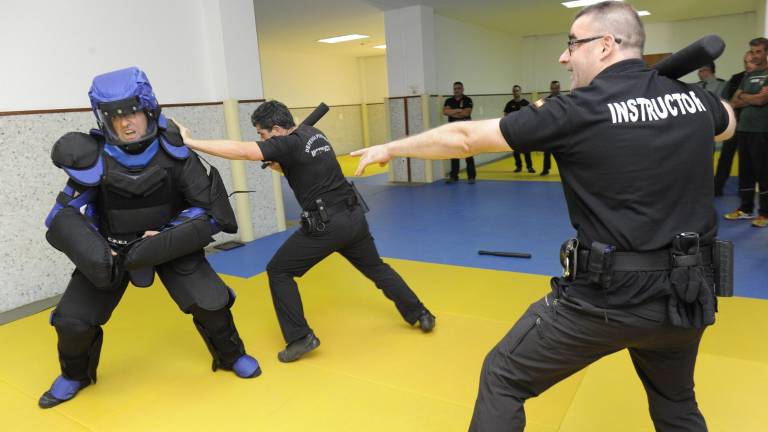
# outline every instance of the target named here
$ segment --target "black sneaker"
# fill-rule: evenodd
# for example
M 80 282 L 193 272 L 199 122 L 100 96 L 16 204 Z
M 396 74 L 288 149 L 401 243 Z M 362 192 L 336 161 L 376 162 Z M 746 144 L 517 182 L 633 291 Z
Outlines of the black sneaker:
M 279 361 L 286 363 L 295 361 L 302 357 L 302 356 L 315 349 L 320 346 L 320 341 L 312 331 L 308 335 L 287 345 L 285 349 L 277 354 Z
M 427 309 L 423 310 L 418 318 L 418 320 L 421 331 L 426 333 L 430 332 L 434 329 L 435 325 L 435 316 L 431 314 Z
M 445 184 L 452 184 L 458 182 L 458 178 L 453 178 L 449 177 L 445 182 Z
M 535 169 L 530 167 L 527 169 L 528 173 L 536 173 Z
M 549 171 L 547 170 L 545 170 L 540 173 L 540 176 L 545 176 L 549 175 Z
M 518 173 L 522 171 L 522 168 L 520 167 L 516 167 L 513 172 L 516 173 Z
M 468 184 L 475 184 L 476 182 L 477 181 L 473 178 L 469 179 L 468 180 Z

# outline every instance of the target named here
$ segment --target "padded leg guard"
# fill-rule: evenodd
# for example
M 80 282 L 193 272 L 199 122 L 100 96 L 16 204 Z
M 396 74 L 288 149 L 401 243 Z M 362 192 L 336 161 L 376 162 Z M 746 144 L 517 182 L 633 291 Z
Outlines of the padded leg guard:
M 103 339 L 103 332 L 100 327 L 96 327 L 93 341 L 88 350 L 84 355 L 76 356 L 69 356 L 59 351 L 59 359 L 63 376 L 69 379 L 96 383 L 97 379 L 97 371 Z
M 50 388 L 39 398 L 38 405 L 42 408 L 50 408 L 75 397 L 79 391 L 97 381 L 97 371 L 103 339 L 103 330 L 99 327 L 93 327 L 71 319 L 58 319 L 54 322 L 59 336 L 59 359 L 62 373 L 54 382 Z M 82 342 L 90 339 L 90 344 Z
M 258 376 L 261 372 L 257 361 L 245 353 L 244 345 L 235 327 L 231 312 L 227 308 L 216 311 L 207 311 L 199 310 L 195 312 L 193 321 L 213 358 L 212 365 L 212 370 L 222 369 L 235 371 L 237 375 L 246 378 Z M 213 323 L 223 321 L 224 325 L 214 330 L 209 329 Z

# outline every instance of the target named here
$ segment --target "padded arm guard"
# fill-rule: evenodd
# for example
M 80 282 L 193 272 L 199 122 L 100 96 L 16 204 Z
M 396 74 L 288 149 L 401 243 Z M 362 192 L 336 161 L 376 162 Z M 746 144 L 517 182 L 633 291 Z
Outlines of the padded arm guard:
M 186 200 L 192 205 L 206 209 L 207 213 L 214 218 L 222 231 L 229 233 L 236 233 L 238 228 L 236 219 L 223 181 L 218 171 L 214 166 L 210 165 L 210 173 L 207 173 L 196 154 L 186 159 L 181 178 L 182 189 Z
M 98 288 L 109 288 L 114 281 L 113 260 L 111 249 L 105 239 L 97 232 L 86 218 L 78 209 L 67 206 L 58 211 L 50 222 L 49 229 L 46 234 L 46 238 L 53 247 L 65 253 L 78 269 Z
M 213 241 L 211 224 L 208 216 L 203 215 L 188 220 L 180 224 L 167 229 L 153 236 L 142 239 L 134 243 L 125 256 L 124 261 L 124 268 L 130 271 L 161 264 L 189 254 L 203 248 Z

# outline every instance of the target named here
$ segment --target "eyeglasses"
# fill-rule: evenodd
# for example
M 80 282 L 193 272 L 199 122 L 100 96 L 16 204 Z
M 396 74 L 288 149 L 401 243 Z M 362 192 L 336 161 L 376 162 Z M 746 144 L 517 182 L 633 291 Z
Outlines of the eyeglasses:
M 581 39 L 569 39 L 567 42 L 567 48 L 570 54 L 572 54 L 575 45 L 580 44 L 591 42 L 602 38 L 608 35 L 600 35 Z M 621 44 L 622 40 L 623 39 L 613 36 L 617 44 Z

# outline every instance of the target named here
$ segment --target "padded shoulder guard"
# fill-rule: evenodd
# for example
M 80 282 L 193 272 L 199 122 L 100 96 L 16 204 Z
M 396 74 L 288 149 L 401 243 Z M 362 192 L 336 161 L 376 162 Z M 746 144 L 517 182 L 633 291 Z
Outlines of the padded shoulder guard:
M 184 144 L 178 126 L 172 121 L 168 121 L 162 114 L 158 122 L 160 129 L 161 140 L 164 151 L 172 157 L 179 160 L 184 160 L 188 158 L 191 152 L 189 148 Z
M 94 137 L 88 134 L 77 132 L 69 132 L 57 140 L 52 148 L 51 157 L 54 165 L 65 170 L 70 177 L 76 182 L 84 186 L 94 186 L 100 183 L 103 170 L 103 162 L 101 156 L 101 145 Z

